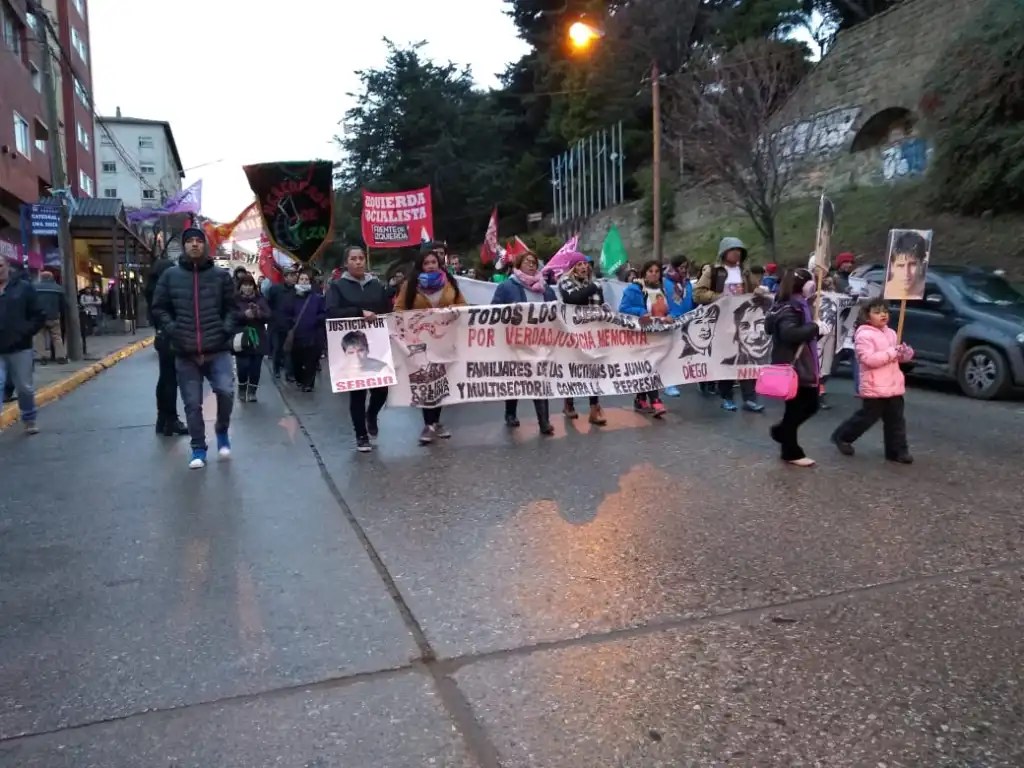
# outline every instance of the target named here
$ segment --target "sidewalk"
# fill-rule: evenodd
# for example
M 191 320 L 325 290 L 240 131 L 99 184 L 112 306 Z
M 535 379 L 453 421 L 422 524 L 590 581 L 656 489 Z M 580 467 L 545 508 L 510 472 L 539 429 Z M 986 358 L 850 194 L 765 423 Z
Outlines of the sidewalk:
M 138 328 L 135 334 L 109 334 L 88 337 L 86 341 L 87 353 L 83 360 L 62 365 L 51 362 L 46 365 L 36 363 L 34 375 L 37 405 L 41 407 L 63 396 L 119 361 L 152 344 L 153 332 L 151 328 Z M 16 401 L 3 404 L 0 413 L 0 431 L 16 422 L 20 414 Z

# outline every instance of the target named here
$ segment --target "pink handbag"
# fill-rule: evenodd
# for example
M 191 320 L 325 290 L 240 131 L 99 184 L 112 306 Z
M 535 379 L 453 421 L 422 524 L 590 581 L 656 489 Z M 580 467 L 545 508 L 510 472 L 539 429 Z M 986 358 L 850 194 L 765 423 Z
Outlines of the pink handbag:
M 755 388 L 757 394 L 765 397 L 781 399 L 787 401 L 795 398 L 798 390 L 799 382 L 798 376 L 794 366 L 803 350 L 805 345 L 801 345 L 798 349 L 792 364 L 776 364 L 764 367 L 759 370 Z

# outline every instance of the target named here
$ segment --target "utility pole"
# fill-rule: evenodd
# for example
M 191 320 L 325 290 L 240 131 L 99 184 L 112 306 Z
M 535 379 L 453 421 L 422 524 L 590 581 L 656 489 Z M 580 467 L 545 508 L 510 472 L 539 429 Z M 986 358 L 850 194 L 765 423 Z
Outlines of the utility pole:
M 43 74 L 47 115 L 51 133 L 49 152 L 52 190 L 68 190 L 68 182 L 61 152 L 60 132 L 55 77 L 49 39 L 49 22 L 40 3 L 30 0 L 28 10 L 35 16 L 43 58 Z M 68 358 L 73 361 L 79 361 L 83 359 L 82 340 L 77 295 L 77 275 L 66 200 L 63 194 L 56 194 L 59 212 L 58 244 L 62 258 L 62 279 L 66 303 L 65 322 L 65 342 Z
M 652 88 L 652 103 L 653 123 L 652 127 L 653 141 L 652 155 L 653 175 L 652 181 L 653 227 L 653 243 L 654 257 L 660 264 L 662 260 L 662 230 L 661 221 L 662 217 L 661 194 L 661 134 L 662 130 L 661 119 L 660 73 L 658 64 L 656 60 L 652 64 L 651 70 Z

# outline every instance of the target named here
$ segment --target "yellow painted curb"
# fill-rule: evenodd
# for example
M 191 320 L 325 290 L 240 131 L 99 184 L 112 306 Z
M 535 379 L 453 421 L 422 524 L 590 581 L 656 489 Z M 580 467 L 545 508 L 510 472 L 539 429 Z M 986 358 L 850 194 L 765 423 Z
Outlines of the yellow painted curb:
M 45 387 L 36 393 L 36 406 L 41 407 L 66 395 L 103 371 L 115 365 L 122 360 L 153 344 L 155 337 L 151 336 L 123 347 L 88 366 L 75 372 L 66 378 Z M 0 415 L 0 431 L 17 422 L 20 415 L 20 410 L 16 402 L 5 408 Z

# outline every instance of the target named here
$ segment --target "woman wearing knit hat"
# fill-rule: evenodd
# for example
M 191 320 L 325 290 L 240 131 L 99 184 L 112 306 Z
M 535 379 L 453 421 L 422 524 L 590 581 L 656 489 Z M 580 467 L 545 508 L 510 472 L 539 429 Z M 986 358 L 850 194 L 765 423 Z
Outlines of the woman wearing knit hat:
M 842 252 L 836 257 L 835 264 L 835 268 L 832 275 L 833 282 L 836 291 L 843 293 L 849 292 L 849 276 L 855 265 L 855 255 L 851 252 Z

